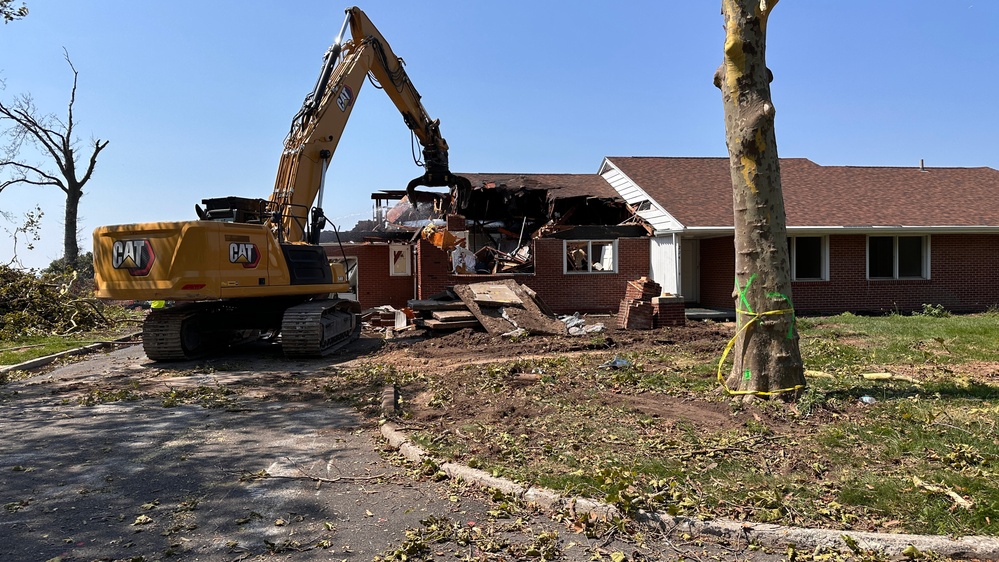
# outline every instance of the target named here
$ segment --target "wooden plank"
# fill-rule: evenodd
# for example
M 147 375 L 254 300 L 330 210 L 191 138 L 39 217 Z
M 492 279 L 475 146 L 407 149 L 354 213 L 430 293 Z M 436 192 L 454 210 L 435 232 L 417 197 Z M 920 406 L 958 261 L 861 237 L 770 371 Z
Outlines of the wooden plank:
M 498 306 L 522 304 L 522 300 L 514 291 L 511 287 L 505 284 L 489 283 L 475 283 L 467 286 L 472 293 L 473 300 L 481 306 Z
M 454 301 L 419 300 L 409 300 L 407 304 L 413 311 L 438 311 L 461 310 L 467 310 L 467 306 L 460 300 Z
M 421 321 L 423 326 L 432 330 L 456 330 L 466 328 L 477 328 L 481 325 L 477 320 L 444 322 L 431 319 Z
M 469 310 L 455 310 L 453 311 L 434 311 L 432 314 L 433 319 L 444 322 L 450 322 L 476 320 L 474 315 Z
M 493 307 L 481 308 L 475 298 L 475 292 L 471 289 L 469 285 L 456 285 L 453 290 L 466 305 L 468 309 L 478 320 L 481 325 L 490 335 L 497 336 L 515 329 L 513 325 L 501 316 L 501 309 Z

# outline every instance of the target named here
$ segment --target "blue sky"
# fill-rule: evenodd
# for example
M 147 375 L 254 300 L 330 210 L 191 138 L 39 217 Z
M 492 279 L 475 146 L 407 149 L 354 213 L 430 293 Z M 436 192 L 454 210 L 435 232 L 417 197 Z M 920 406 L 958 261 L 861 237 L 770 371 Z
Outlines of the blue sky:
M 266 198 L 271 191 L 284 134 L 319 72 L 322 56 L 339 29 L 346 6 L 328 0 L 275 2 L 241 1 L 28 0 L 29 17 L 0 27 L 0 76 L 7 82 L 2 99 L 30 91 L 40 109 L 64 116 L 72 77 L 62 51 L 65 47 L 80 74 L 75 113 L 83 145 L 93 137 L 109 140 L 81 204 L 81 250 L 90 250 L 90 234 L 97 225 L 196 218 L 192 207 L 203 198 L 230 195 Z M 431 116 L 440 119 L 454 172 L 595 173 L 603 156 L 726 156 L 721 100 L 710 79 L 722 56 L 723 30 L 718 1 L 410 1 L 373 0 L 360 5 L 401 57 Z M 940 166 L 999 166 L 996 41 L 999 37 L 999 2 L 979 0 L 782 0 L 771 17 L 767 57 L 772 70 L 779 154 L 834 165 Z M 368 85 L 361 91 L 327 179 L 326 214 L 345 229 L 371 216 L 370 192 L 400 188 L 423 171 L 412 162 L 409 133 L 388 97 Z M 0 209 L 19 216 L 39 203 L 46 213 L 41 242 L 32 252 L 18 251 L 26 267 L 43 267 L 61 255 L 63 199 L 59 190 L 14 186 L 0 193 Z M 0 235 L 0 263 L 9 261 L 12 248 L 8 235 Z

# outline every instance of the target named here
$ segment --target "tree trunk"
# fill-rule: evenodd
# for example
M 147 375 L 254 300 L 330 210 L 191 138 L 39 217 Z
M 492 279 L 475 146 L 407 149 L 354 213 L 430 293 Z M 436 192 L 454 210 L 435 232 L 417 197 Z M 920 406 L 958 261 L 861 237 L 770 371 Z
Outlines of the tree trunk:
M 725 384 L 729 393 L 751 399 L 757 396 L 779 396 L 783 399 L 795 399 L 805 385 L 792 301 L 789 251 L 774 126 L 774 112 L 769 86 L 772 76 L 765 62 L 766 31 L 767 19 L 777 0 L 723 0 L 726 35 L 724 61 L 715 76 L 715 83 L 722 91 L 725 112 L 726 140 L 730 156 L 735 232 L 735 307 L 737 311 L 737 332 L 731 352 L 734 364 Z
M 77 236 L 78 226 L 78 213 L 79 203 L 82 196 L 82 189 L 71 182 L 69 188 L 66 192 L 66 200 L 64 230 L 64 263 L 66 267 L 76 268 L 79 252 Z

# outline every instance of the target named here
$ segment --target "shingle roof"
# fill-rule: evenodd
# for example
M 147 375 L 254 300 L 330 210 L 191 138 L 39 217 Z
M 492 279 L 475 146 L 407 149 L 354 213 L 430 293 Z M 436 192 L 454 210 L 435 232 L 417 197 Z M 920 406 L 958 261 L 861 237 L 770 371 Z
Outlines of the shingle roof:
M 939 226 L 971 227 L 976 226 L 999 226 L 999 171 L 988 167 L 968 168 L 929 168 L 822 166 L 807 159 L 781 158 L 782 185 L 788 227 Z M 686 227 L 729 227 L 733 226 L 731 186 L 728 158 L 616 157 L 608 157 L 609 161 L 645 191 Z

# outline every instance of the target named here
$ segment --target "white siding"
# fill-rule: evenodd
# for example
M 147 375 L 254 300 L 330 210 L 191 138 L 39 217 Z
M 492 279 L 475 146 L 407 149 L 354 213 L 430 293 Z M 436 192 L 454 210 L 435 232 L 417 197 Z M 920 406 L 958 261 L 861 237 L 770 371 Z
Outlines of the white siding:
M 679 294 L 676 243 L 677 237 L 674 233 L 661 236 L 650 238 L 650 251 L 651 263 L 650 270 L 652 280 L 660 285 L 664 293 Z
M 648 209 L 637 213 L 645 220 L 658 232 L 683 230 L 683 225 L 661 207 L 659 202 L 652 199 L 645 191 L 606 159 L 601 168 L 601 175 L 619 194 L 627 203 L 635 205 L 643 201 L 648 201 L 652 204 Z

